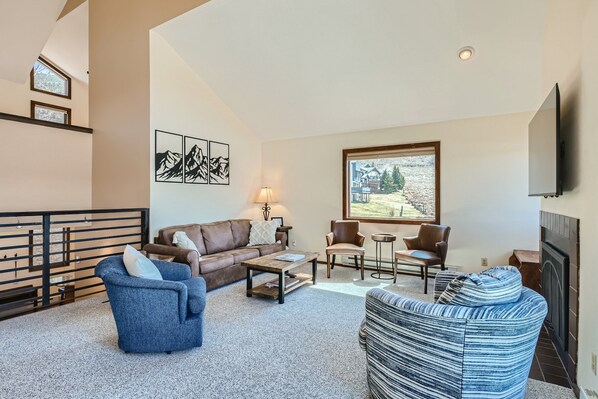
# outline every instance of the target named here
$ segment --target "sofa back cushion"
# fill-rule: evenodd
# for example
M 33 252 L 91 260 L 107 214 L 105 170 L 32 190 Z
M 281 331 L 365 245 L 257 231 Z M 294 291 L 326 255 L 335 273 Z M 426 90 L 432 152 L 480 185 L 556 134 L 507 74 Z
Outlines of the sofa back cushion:
M 249 219 L 240 219 L 236 220 L 230 220 L 233 237 L 234 244 L 235 248 L 244 247 L 249 243 L 250 227 L 251 227 Z
M 521 295 L 522 287 L 521 275 L 518 269 L 512 266 L 497 266 L 484 271 L 479 274 L 474 273 L 461 275 L 452 280 L 438 299 L 436 303 L 472 307 L 489 306 L 506 304 L 518 301 Z
M 163 229 L 159 230 L 158 237 L 158 243 L 165 245 L 174 246 L 173 241 L 173 235 L 178 231 L 184 231 L 189 238 L 196 246 L 201 256 L 208 253 L 204 244 L 204 239 L 203 237 L 201 225 L 197 224 L 189 224 L 187 225 L 181 225 L 168 227 Z
M 208 254 L 217 253 L 235 248 L 234 240 L 230 221 L 223 221 L 221 222 L 216 222 L 201 225 L 201 230 L 203 237 L 206 250 Z

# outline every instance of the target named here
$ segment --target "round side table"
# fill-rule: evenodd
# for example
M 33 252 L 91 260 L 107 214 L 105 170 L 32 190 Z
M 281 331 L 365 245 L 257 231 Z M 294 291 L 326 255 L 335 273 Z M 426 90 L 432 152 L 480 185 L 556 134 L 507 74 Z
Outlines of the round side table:
M 373 278 L 385 280 L 390 280 L 394 278 L 394 263 L 393 259 L 394 255 L 394 241 L 396 241 L 396 236 L 392 234 L 382 233 L 376 233 L 371 235 L 371 239 L 375 242 L 376 246 L 376 267 L 377 271 L 371 274 Z M 393 272 L 383 271 L 381 270 L 382 262 L 382 243 L 391 243 L 391 260 L 393 263 Z

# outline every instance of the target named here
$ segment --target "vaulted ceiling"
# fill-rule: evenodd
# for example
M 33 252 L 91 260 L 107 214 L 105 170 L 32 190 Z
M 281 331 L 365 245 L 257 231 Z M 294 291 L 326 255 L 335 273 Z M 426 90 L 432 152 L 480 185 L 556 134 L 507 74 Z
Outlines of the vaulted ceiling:
M 34 63 L 48 39 L 67 0 L 0 0 L 0 50 L 0 79 L 8 80 L 19 83 L 24 83 Z
M 89 54 L 89 20 L 88 16 L 89 10 L 88 1 L 85 1 L 64 15 L 57 21 L 54 29 L 42 51 L 44 56 L 72 77 L 88 84 Z M 70 0 L 67 5 L 72 3 Z
M 290 0 L 213 0 L 156 29 L 245 124 L 268 140 L 332 133 L 526 111 L 536 108 L 545 93 L 541 93 L 542 40 L 548 3 L 543 0 Z M 462 46 L 473 46 L 476 50 L 474 58 L 463 63 L 456 55 Z

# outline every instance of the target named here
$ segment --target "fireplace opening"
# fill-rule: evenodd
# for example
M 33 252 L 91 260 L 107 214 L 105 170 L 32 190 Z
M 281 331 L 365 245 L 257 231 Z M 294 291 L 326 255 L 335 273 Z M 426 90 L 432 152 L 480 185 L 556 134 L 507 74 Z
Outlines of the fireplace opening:
M 569 257 L 563 254 L 547 242 L 542 242 L 542 262 L 541 269 L 542 293 L 548 304 L 548 312 L 545 323 L 552 338 L 557 347 L 558 352 L 562 353 L 568 350 L 568 336 L 569 328 L 568 321 L 569 305 L 568 301 L 569 295 Z

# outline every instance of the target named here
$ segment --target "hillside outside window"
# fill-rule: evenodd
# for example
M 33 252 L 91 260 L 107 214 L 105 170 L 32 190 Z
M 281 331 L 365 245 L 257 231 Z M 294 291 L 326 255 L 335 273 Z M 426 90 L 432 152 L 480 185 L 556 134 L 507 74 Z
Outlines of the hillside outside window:
M 358 220 L 364 222 L 418 224 L 426 222 L 439 224 L 440 206 L 440 142 L 429 142 L 402 145 L 349 149 L 343 150 L 343 219 Z

